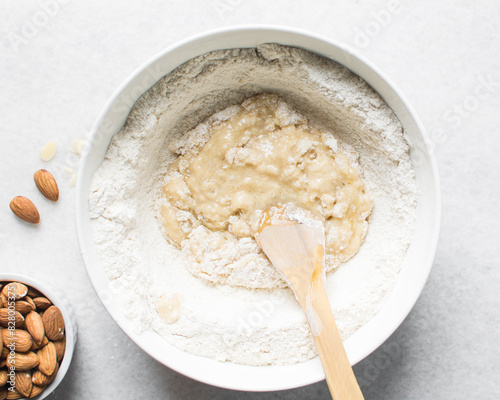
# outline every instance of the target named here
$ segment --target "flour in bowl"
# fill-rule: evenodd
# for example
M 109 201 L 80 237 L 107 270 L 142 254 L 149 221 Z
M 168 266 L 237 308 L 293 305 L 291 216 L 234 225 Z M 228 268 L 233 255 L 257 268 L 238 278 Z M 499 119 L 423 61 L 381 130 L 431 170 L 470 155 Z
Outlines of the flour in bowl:
M 245 100 L 263 93 L 276 94 L 293 115 L 304 118 L 313 129 L 331 134 L 323 142 L 342 154 L 360 175 L 373 204 L 366 236 L 357 254 L 327 275 L 327 289 L 341 335 L 344 339 L 369 321 L 380 309 L 395 284 L 413 233 L 417 195 L 409 151 L 402 126 L 390 108 L 364 81 L 340 65 L 300 49 L 267 43 L 254 49 L 236 49 L 215 51 L 190 60 L 164 77 L 137 101 L 123 129 L 113 137 L 104 161 L 93 178 L 89 200 L 94 238 L 102 264 L 113 286 L 114 300 L 140 332 L 154 329 L 172 344 L 186 351 L 218 360 L 253 365 L 290 364 L 308 360 L 317 354 L 304 316 L 291 291 L 276 280 L 266 285 L 241 285 L 252 280 L 251 270 L 232 268 L 238 285 L 233 286 L 223 279 L 203 279 L 190 272 L 181 251 L 165 239 L 156 215 L 169 167 L 178 157 L 170 149 L 175 148 L 182 153 L 183 134 L 196 128 L 199 134 L 190 137 L 201 146 L 210 139 L 210 131 L 199 124 L 214 114 L 222 121 L 230 119 Z M 254 240 L 246 235 L 245 225 L 235 224 L 242 237 L 249 239 L 241 246 L 227 246 L 221 256 L 236 261 L 256 252 Z M 200 235 L 200 244 L 211 249 L 213 237 Z

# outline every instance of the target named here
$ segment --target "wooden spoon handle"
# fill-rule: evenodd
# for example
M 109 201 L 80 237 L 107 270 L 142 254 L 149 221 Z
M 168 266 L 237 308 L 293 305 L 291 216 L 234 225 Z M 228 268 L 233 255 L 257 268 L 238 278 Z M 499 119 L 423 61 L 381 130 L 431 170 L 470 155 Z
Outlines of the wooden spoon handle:
M 363 400 L 364 398 L 350 364 L 348 359 L 339 334 L 328 298 L 323 280 L 319 279 L 311 289 L 310 304 L 305 306 L 306 314 L 323 367 L 330 392 L 334 400 Z

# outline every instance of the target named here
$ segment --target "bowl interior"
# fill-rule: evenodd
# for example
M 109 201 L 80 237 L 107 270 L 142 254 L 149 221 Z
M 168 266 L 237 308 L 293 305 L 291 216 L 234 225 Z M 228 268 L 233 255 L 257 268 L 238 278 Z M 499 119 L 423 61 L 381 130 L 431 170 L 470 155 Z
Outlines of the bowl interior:
M 286 28 L 266 27 L 251 27 L 247 28 L 228 28 L 189 39 L 169 48 L 139 68 L 118 90 L 107 104 L 92 129 L 89 146 L 85 149 L 78 177 L 76 218 L 80 244 L 87 271 L 97 293 L 110 314 L 122 329 L 144 350 L 160 362 L 190 377 L 206 383 L 231 389 L 254 391 L 263 391 L 287 389 L 302 386 L 325 378 L 319 359 L 314 359 L 297 365 L 256 367 L 219 362 L 180 351 L 154 332 L 148 332 L 138 335 L 133 331 L 131 323 L 121 314 L 113 300 L 113 289 L 100 262 L 92 237 L 88 203 L 88 195 L 92 176 L 102 163 L 112 136 L 122 128 L 135 101 L 159 79 L 178 66 L 192 58 L 210 51 L 221 49 L 251 47 L 270 42 L 299 47 L 331 59 L 343 65 L 361 77 L 379 93 L 399 118 L 411 143 L 411 154 L 419 193 L 415 231 L 397 284 L 383 309 L 367 324 L 358 330 L 344 342 L 347 354 L 352 364 L 357 363 L 377 348 L 395 331 L 414 305 L 425 283 L 432 264 L 438 237 L 440 212 L 440 199 L 435 162 L 426 145 L 426 137 L 422 127 L 408 103 L 393 85 L 375 67 L 346 48 L 329 40 L 312 34 Z

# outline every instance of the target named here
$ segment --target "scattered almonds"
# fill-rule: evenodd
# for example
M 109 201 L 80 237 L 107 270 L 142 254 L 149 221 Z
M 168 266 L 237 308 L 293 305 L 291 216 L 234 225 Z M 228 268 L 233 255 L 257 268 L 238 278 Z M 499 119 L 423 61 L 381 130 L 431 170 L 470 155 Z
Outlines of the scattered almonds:
M 51 141 L 51 142 L 46 143 L 41 150 L 40 154 L 41 160 L 47 162 L 53 159 L 57 151 L 58 146 L 56 142 Z
M 34 180 L 37 187 L 42 194 L 48 199 L 52 201 L 57 202 L 59 195 L 59 191 L 57 183 L 55 179 L 52 174 L 48 171 L 44 169 L 39 169 L 34 175 Z
M 55 378 L 59 369 L 59 364 L 63 359 L 66 347 L 65 327 L 62 313 L 50 300 L 37 290 L 18 282 L 0 282 L 0 344 L 0 400 L 7 399 L 33 398 L 41 394 L 45 389 Z M 10 368 L 14 369 L 16 374 L 15 385 L 11 384 L 8 374 Z
M 35 205 L 28 198 L 21 196 L 17 196 L 11 201 L 10 206 L 11 209 L 16 216 L 25 221 L 30 223 L 37 224 L 40 222 L 40 216 L 38 211 Z

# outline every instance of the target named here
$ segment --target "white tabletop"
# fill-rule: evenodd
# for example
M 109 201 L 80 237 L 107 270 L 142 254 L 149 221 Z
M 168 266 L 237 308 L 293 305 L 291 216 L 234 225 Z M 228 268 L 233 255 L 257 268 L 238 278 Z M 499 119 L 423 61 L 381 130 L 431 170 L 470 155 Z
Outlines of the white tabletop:
M 50 399 L 129 399 L 136 398 L 167 399 L 328 399 L 328 389 L 324 382 L 291 391 L 261 394 L 228 391 L 193 381 L 157 363 L 142 351 L 115 325 L 96 297 L 80 256 L 74 224 L 74 189 L 61 174 L 63 164 L 76 170 L 77 158 L 67 149 L 73 139 L 84 137 L 109 96 L 135 68 L 168 45 L 199 32 L 223 26 L 252 23 L 277 24 L 303 28 L 351 45 L 391 77 L 413 104 L 431 136 L 442 178 L 443 210 L 441 238 L 433 270 L 419 302 L 401 327 L 382 347 L 354 368 L 367 399 L 493 399 L 497 393 L 500 359 L 499 241 L 500 143 L 497 118 L 500 107 L 500 3 L 493 1 L 446 0 L 441 2 L 384 0 L 370 1 L 219 0 L 175 1 L 153 0 L 89 0 L 85 1 L 55 0 L 23 1 L 5 0 L 0 5 L 0 270 L 22 273 L 52 284 L 71 298 L 79 324 L 79 338 L 73 362 L 67 377 Z M 44 167 L 55 169 L 61 192 L 60 201 L 55 205 L 44 199 L 33 184 L 33 172 Z M 27 195 L 37 204 L 43 220 L 39 226 L 31 226 L 15 218 L 7 205 L 15 195 Z M 38 155 L 43 144 L 50 140 L 58 142 L 60 150 L 52 163 L 43 163 Z

